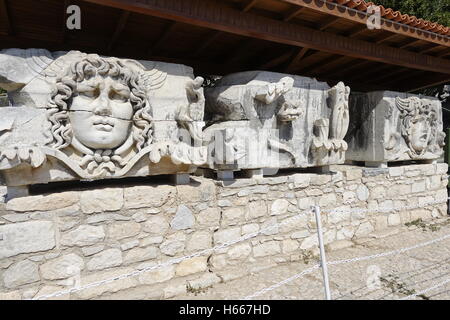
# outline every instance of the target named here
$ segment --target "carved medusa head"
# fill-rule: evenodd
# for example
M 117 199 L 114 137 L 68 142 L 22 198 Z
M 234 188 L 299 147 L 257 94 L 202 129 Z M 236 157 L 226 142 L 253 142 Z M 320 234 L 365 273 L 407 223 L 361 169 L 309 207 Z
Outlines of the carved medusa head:
M 114 58 L 103 58 L 95 54 L 91 54 L 73 63 L 64 76 L 58 79 L 47 106 L 48 112 L 48 118 L 51 124 L 49 145 L 57 149 L 62 149 L 70 145 L 81 145 L 93 151 L 100 150 L 113 150 L 119 148 L 128 140 L 133 139 L 139 151 L 151 142 L 152 128 L 152 110 L 146 94 L 146 84 L 140 71 L 141 66 L 135 63 Z
M 437 127 L 438 120 L 436 110 L 432 107 L 431 103 L 429 103 L 416 97 L 412 97 L 407 99 L 396 98 L 397 105 L 400 111 L 401 124 L 401 133 L 411 151 L 417 155 L 421 155 L 425 153 L 431 143 L 435 140 L 434 137 L 440 138 Z

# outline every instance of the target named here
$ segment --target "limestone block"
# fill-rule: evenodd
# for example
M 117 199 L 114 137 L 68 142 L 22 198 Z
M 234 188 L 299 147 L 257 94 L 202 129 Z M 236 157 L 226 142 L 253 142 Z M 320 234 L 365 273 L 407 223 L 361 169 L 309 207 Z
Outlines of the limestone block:
M 130 209 L 137 208 L 144 208 L 146 207 L 151 208 L 156 207 L 160 207 L 167 202 L 173 198 L 176 192 L 176 188 L 171 186 L 158 185 L 160 186 L 138 186 L 127 188 L 126 187 L 124 191 L 125 207 Z
M 267 215 L 267 206 L 265 201 L 255 201 L 249 203 L 248 206 L 246 214 L 246 219 L 249 220 L 265 216 Z
M 325 83 L 308 78 L 263 71 L 251 71 L 228 75 L 219 80 L 213 88 L 206 89 L 206 119 L 216 122 L 204 130 L 205 138 L 208 143 L 208 167 L 218 170 L 236 169 L 298 168 L 343 163 L 347 146 L 343 140 L 348 128 L 348 97 L 351 90 L 341 82 L 332 89 Z
M 390 214 L 388 217 L 388 225 L 391 226 L 396 226 L 401 224 L 401 218 L 400 214 Z
M 371 223 L 367 221 L 359 225 L 358 229 L 356 230 L 355 235 L 356 237 L 360 237 L 365 236 L 371 233 L 375 230 Z
M 288 254 L 294 252 L 298 250 L 300 246 L 298 241 L 287 239 L 289 240 L 284 240 L 282 243 L 282 251 L 284 254 Z
M 139 277 L 139 282 L 142 284 L 146 285 L 150 285 L 167 281 L 171 279 L 175 276 L 175 266 L 171 265 L 170 266 L 158 268 L 154 270 L 148 271 L 144 273 L 142 273 Z
M 187 66 L 148 61 L 140 61 L 88 54 L 77 51 L 63 52 L 52 52 L 42 49 L 8 49 L 0 51 L 0 84 L 8 90 L 13 106 L 1 109 L 0 126 L 5 132 L 0 139 L 0 172 L 9 187 L 56 181 L 79 180 L 93 180 L 109 178 L 184 173 L 193 173 L 198 165 L 206 163 L 207 150 L 203 143 L 202 133 L 205 101 L 201 77 L 194 78 L 193 70 Z M 118 89 L 115 96 L 110 93 L 113 88 Z M 95 88 L 102 88 L 93 94 Z
M 98 226 L 82 225 L 72 231 L 65 233 L 61 236 L 61 244 L 68 246 L 87 246 L 95 244 L 105 239 L 105 234 L 104 230 L 102 226 Z
M 183 252 L 185 247 L 186 237 L 184 234 L 180 233 L 176 233 L 176 234 L 169 235 L 166 240 L 161 244 L 160 249 L 162 253 L 168 256 L 174 256 L 179 253 Z
M 224 209 L 222 212 L 222 224 L 225 225 L 235 225 L 241 222 L 243 219 L 245 215 L 245 208 L 243 207 L 232 207 L 234 208 Z
M 94 255 L 86 264 L 86 266 L 89 271 L 96 270 L 102 270 L 108 268 L 119 266 L 123 263 L 122 256 L 122 252 L 118 249 L 108 249 Z
M 247 243 L 241 243 L 243 244 L 238 244 L 232 247 L 227 251 L 227 255 L 230 259 L 235 260 L 241 260 L 245 259 L 250 255 L 252 251 L 252 247 Z
M 156 215 L 154 216 L 150 216 L 144 224 L 143 229 L 146 232 L 157 235 L 162 235 L 166 233 L 166 232 L 169 228 L 169 224 L 166 218 L 161 215 Z
M 103 245 L 95 245 L 97 246 L 85 247 L 84 247 L 81 249 L 84 256 L 91 256 L 103 250 L 104 250 L 105 246 Z
M 71 253 L 71 254 L 64 255 L 56 259 L 50 261 L 40 266 L 41 275 L 45 279 L 50 280 L 54 280 L 63 279 L 79 275 L 84 268 L 85 264 L 83 259 L 79 256 L 75 254 Z
M 346 179 L 349 181 L 359 179 L 363 178 L 362 177 L 362 170 L 360 169 L 350 169 L 345 171 Z
M 323 207 L 327 207 L 331 205 L 335 205 L 337 201 L 337 198 L 335 193 L 328 193 L 330 194 L 323 195 L 319 200 L 319 206 Z
M 287 213 L 287 212 L 289 206 L 289 202 L 285 199 L 278 199 L 274 201 L 271 206 L 271 215 L 281 215 Z
M 213 237 L 215 246 L 216 245 L 221 244 L 227 242 L 235 240 L 241 237 L 241 228 L 239 227 L 235 227 L 231 228 L 220 230 L 214 233 Z
M 436 174 L 440 175 L 441 174 L 446 174 L 448 171 L 448 164 L 446 163 L 439 163 L 437 164 L 436 165 Z
M 175 230 L 183 230 L 188 229 L 194 226 L 195 220 L 195 218 L 190 209 L 184 205 L 179 205 L 178 208 L 174 218 L 172 220 L 170 224 L 171 228 Z
M 24 253 L 29 253 L 49 250 L 54 248 L 56 244 L 55 239 L 55 231 L 53 223 L 48 221 L 32 221 L 28 222 L 18 223 L 4 225 L 0 225 L 0 234 L 2 238 L 0 241 L 0 259 L 11 257 Z
M 207 257 L 206 257 L 200 256 L 202 257 L 195 257 L 190 259 L 184 260 L 176 267 L 176 275 L 182 277 L 180 276 L 184 276 L 200 272 L 206 271 L 207 269 Z
M 210 248 L 212 245 L 212 236 L 210 232 L 204 231 L 195 231 L 191 236 L 185 248 L 189 251 L 198 251 Z
M 132 263 L 144 261 L 154 259 L 158 257 L 159 256 L 159 252 L 158 248 L 154 247 L 148 247 L 144 248 L 136 248 L 132 249 L 126 253 L 124 259 L 124 263 Z
M 88 288 L 77 292 L 76 295 L 79 299 L 91 299 L 100 296 L 105 293 L 112 293 L 117 292 L 135 287 L 139 284 L 137 277 L 128 277 L 123 279 L 117 280 L 94 287 Z M 114 269 L 102 271 L 96 271 L 88 275 L 83 275 L 81 278 L 81 286 L 85 286 L 89 284 L 113 278 L 126 274 L 130 273 L 135 270 L 131 268 L 114 268 Z
M 255 258 L 259 257 L 263 257 L 277 254 L 281 253 L 281 249 L 280 244 L 278 241 L 269 241 L 253 247 L 253 255 Z
M 123 188 L 106 188 L 104 189 L 99 189 L 87 191 L 82 192 L 80 196 L 80 205 L 83 212 L 88 214 L 92 213 L 96 213 L 108 211 L 113 211 L 120 210 L 123 206 L 124 201 L 123 198 Z
M 11 200 L 7 202 L 6 209 L 8 210 L 20 212 L 39 211 L 50 211 L 64 208 L 69 207 L 73 205 L 78 203 L 79 197 L 77 192 L 64 192 L 62 193 L 58 193 L 46 195 L 30 196 L 29 197 L 17 198 Z
M 197 215 L 196 216 L 197 223 L 201 226 L 208 227 L 215 227 L 219 226 L 220 218 L 220 211 L 216 208 L 210 208 L 203 210 Z
M 254 233 L 259 231 L 259 225 L 254 223 L 255 224 L 247 224 L 242 226 L 242 235 L 245 235 Z
M 443 131 L 443 126 L 441 102 L 437 98 L 420 96 L 405 93 L 386 91 L 380 91 L 364 94 L 351 94 L 350 99 L 350 133 L 346 138 L 349 148 L 346 155 L 346 160 L 384 163 L 389 162 L 411 160 L 434 160 L 439 158 L 443 153 L 445 135 Z M 390 176 L 399 176 L 401 169 L 389 168 Z
M 370 194 L 369 190 L 365 185 L 361 185 L 356 189 L 356 193 L 358 200 L 362 201 L 366 201 L 369 198 Z
M 197 289 L 207 288 L 210 287 L 215 284 L 221 282 L 221 278 L 220 278 L 216 275 L 213 273 L 208 272 L 203 275 L 199 278 L 194 280 L 190 280 L 188 281 L 188 285 L 190 288 Z
M 129 221 L 131 222 L 119 222 L 108 225 L 107 230 L 109 239 L 119 240 L 131 237 L 138 235 L 141 229 L 141 227 L 139 223 L 133 222 Z
M 3 281 L 6 287 L 10 289 L 18 287 L 27 284 L 36 282 L 40 280 L 40 278 L 37 264 L 28 260 L 23 260 L 13 265 L 6 270 L 3 275 Z
M 346 240 L 340 240 L 327 244 L 326 248 L 330 251 L 334 251 L 343 249 L 351 247 L 354 245 L 352 241 Z
M 279 226 L 275 217 L 272 217 L 268 219 L 263 223 L 261 225 L 261 229 L 260 231 L 262 235 L 274 235 L 278 234 L 279 230 Z

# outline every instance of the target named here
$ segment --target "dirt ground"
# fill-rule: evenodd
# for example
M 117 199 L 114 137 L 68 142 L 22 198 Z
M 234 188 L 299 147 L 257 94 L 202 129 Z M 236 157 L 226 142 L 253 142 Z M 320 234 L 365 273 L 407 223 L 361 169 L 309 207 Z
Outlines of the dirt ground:
M 332 300 L 384 300 L 400 299 L 420 292 L 450 279 L 450 237 L 442 241 L 394 255 L 362 261 L 328 266 Z M 450 234 L 450 217 L 427 223 L 417 221 L 411 225 L 404 226 L 355 241 L 351 247 L 327 252 L 327 262 L 372 255 L 412 246 L 445 236 Z M 190 292 L 175 299 L 242 299 L 291 277 L 315 265 L 319 262 L 316 257 L 307 263 L 301 262 L 290 263 L 261 271 L 244 278 L 237 279 L 226 283 L 219 283 L 209 288 L 196 292 Z M 263 300 L 280 299 L 305 299 L 309 300 L 324 299 L 324 290 L 321 269 L 317 269 L 312 272 L 254 298 Z M 450 299 L 450 281 L 446 284 L 414 298 L 420 300 L 437 300 Z

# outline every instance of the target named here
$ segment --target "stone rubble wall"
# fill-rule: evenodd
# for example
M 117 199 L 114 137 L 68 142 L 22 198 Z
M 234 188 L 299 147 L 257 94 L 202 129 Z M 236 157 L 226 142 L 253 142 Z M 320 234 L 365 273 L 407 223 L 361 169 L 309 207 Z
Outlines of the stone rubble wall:
M 370 169 L 351 166 L 333 166 L 334 174 L 311 174 L 299 173 L 252 179 L 240 179 L 233 183 L 216 181 L 201 177 L 193 177 L 190 185 L 143 185 L 128 187 L 109 187 L 83 191 L 71 191 L 13 199 L 0 205 L 0 299 L 31 299 L 73 287 L 107 279 L 209 248 L 284 221 L 293 221 L 253 238 L 204 256 L 192 258 L 174 265 L 63 296 L 57 299 L 167 299 L 191 291 L 200 290 L 219 282 L 238 278 L 280 264 L 307 259 L 317 253 L 317 238 L 314 214 L 298 219 L 292 218 L 299 213 L 310 210 L 312 205 L 319 205 L 323 210 L 361 208 L 373 209 L 412 206 L 437 201 L 443 204 L 414 210 L 383 213 L 323 213 L 324 238 L 329 250 L 347 246 L 352 239 L 366 237 L 418 219 L 429 220 L 447 215 L 447 163 L 393 167 L 386 169 Z

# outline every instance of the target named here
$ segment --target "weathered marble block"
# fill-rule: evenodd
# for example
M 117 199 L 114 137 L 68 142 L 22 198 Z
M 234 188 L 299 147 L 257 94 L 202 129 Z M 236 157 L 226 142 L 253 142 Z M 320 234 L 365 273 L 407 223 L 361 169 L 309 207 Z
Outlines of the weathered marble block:
M 194 78 L 192 68 L 181 65 L 107 57 L 73 51 L 69 52 L 51 52 L 39 49 L 7 49 L 0 51 L 0 86 L 8 91 L 12 106 L 0 108 L 0 179 L 9 187 L 68 180 L 87 180 L 193 172 L 197 166 L 206 162 L 206 148 L 203 144 L 202 133 L 205 101 L 202 87 L 203 81 L 202 77 Z
M 383 166 L 388 162 L 414 160 L 434 161 L 442 155 L 445 137 L 443 130 L 441 102 L 436 98 L 389 91 L 380 91 L 365 94 L 355 93 L 350 96 L 350 108 L 351 120 L 349 130 L 346 138 L 349 148 L 346 156 L 347 160 L 358 161 L 364 161 L 370 166 Z
M 350 89 L 341 82 L 331 89 L 326 83 L 303 77 L 270 72 L 253 71 L 228 75 L 219 80 L 214 87 L 205 90 L 206 102 L 206 118 L 210 124 L 204 131 L 204 140 L 209 143 L 208 152 L 208 167 L 219 170 L 230 170 L 276 168 L 301 168 L 344 163 L 347 145 L 343 139 L 347 131 L 349 121 L 348 102 Z

